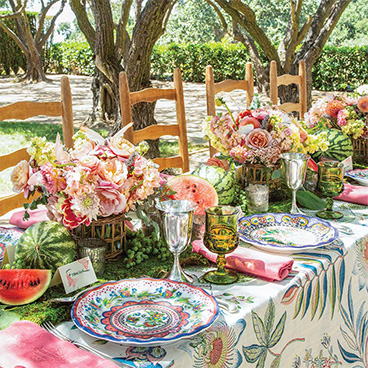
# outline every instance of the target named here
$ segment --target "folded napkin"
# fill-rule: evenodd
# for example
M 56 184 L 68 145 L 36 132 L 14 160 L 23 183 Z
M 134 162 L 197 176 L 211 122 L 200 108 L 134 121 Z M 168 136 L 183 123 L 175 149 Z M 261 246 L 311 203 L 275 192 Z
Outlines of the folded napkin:
M 368 187 L 353 185 L 345 183 L 344 190 L 339 196 L 335 197 L 335 199 L 343 201 L 350 202 L 358 204 L 367 205 L 368 207 Z
M 246 273 L 272 281 L 279 281 L 287 277 L 293 266 L 293 259 L 286 257 L 271 254 L 239 246 L 235 251 L 226 256 L 226 267 L 241 272 Z M 206 248 L 201 240 L 197 240 L 193 242 L 192 251 L 201 254 L 212 262 L 216 262 L 217 254 L 211 252 Z
M 70 343 L 59 339 L 39 326 L 29 321 L 20 321 L 1 331 L 0 332 L 0 367 L 5 368 L 12 368 L 16 367 L 29 368 L 79 368 L 83 367 L 94 368 L 117 368 L 118 366 L 112 362 L 101 358 L 88 352 L 81 350 Z
M 24 213 L 24 209 L 23 209 L 13 213 L 9 221 L 10 224 L 22 229 L 26 229 L 32 225 L 38 222 L 44 221 L 48 221 L 49 219 L 47 216 L 47 209 L 42 209 L 30 210 L 26 211 L 28 212 L 30 216 L 27 220 L 23 220 Z

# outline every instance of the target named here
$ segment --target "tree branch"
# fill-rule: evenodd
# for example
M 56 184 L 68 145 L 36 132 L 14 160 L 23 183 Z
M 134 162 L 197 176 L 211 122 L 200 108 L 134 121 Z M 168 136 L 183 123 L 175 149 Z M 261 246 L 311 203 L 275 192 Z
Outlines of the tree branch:
M 0 20 L 0 28 L 2 28 L 16 43 L 25 54 L 28 54 L 28 50 L 26 47 L 17 35 L 10 29 Z
M 37 45 L 37 41 L 36 39 L 36 44 L 40 53 L 47 40 L 50 36 L 54 29 L 56 20 L 62 12 L 65 6 L 66 0 L 62 0 L 61 3 L 61 5 L 59 11 L 54 15 L 52 19 L 49 27 L 47 31 L 41 39 L 39 43 Z
M 213 8 L 220 20 L 222 25 L 226 32 L 227 34 L 228 32 L 228 26 L 225 18 L 218 7 L 212 2 L 214 1 L 209 0 L 205 0 L 209 5 L 213 7 Z
M 61 0 L 53 0 L 48 3 L 46 7 L 45 8 L 44 4 L 42 0 L 42 6 L 40 14 L 39 24 L 38 25 L 38 29 L 35 38 L 37 44 L 40 38 L 41 37 L 45 19 L 50 8 L 58 2 Z
M 126 42 L 130 43 L 130 40 L 128 32 L 127 33 L 126 29 L 129 19 L 129 15 L 133 0 L 124 0 L 122 4 L 121 10 L 121 14 L 119 22 L 116 31 L 116 43 L 115 41 L 116 49 L 116 55 L 118 59 L 119 60 L 120 60 L 125 48 L 125 44 Z
M 275 60 L 280 64 L 279 56 L 276 49 L 271 41 L 267 36 L 264 31 L 260 28 L 256 22 L 256 19 L 254 11 L 250 7 L 239 0 L 234 0 L 230 3 L 225 0 L 215 0 L 218 5 L 227 13 L 229 14 L 236 23 L 246 30 L 246 31 L 252 38 L 261 47 L 269 61 Z
M 25 0 L 21 7 L 16 11 L 12 13 L 0 15 L 0 20 L 5 19 L 17 18 L 21 16 L 26 7 L 27 3 L 27 0 Z
M 70 5 L 72 9 L 76 16 L 79 28 L 80 28 L 87 40 L 92 50 L 94 50 L 95 46 L 95 30 L 89 21 L 86 10 L 86 3 L 87 2 L 83 1 L 83 5 L 80 0 L 70 0 Z

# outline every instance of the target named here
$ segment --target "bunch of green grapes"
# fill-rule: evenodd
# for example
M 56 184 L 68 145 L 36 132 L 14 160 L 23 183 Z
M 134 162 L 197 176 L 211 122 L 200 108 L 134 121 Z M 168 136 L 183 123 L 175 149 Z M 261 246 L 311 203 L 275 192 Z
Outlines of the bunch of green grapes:
M 234 191 L 235 191 L 233 204 L 234 206 L 238 206 L 243 210 L 241 211 L 246 212 L 246 193 L 244 189 L 242 189 L 242 187 L 240 183 L 237 183 L 234 187 Z
M 153 255 L 160 259 L 165 260 L 169 257 L 170 253 L 163 239 L 159 238 L 155 232 L 148 236 L 143 233 L 142 229 L 137 231 L 128 233 L 126 241 L 127 254 L 125 260 L 127 268 L 130 268 L 143 262 L 143 261 L 148 259 L 150 255 Z

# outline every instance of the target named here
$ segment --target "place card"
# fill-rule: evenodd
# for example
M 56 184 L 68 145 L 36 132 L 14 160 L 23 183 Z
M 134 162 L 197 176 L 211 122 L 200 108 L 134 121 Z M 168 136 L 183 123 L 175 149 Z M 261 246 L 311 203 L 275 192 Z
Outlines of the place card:
M 343 164 L 344 168 L 344 172 L 346 172 L 352 170 L 353 170 L 353 163 L 352 156 L 349 156 L 349 157 L 342 161 L 341 163 Z
M 1 266 L 2 269 L 6 264 L 8 264 L 12 265 L 14 261 L 15 257 L 15 245 L 10 245 L 5 248 Z
M 62 266 L 58 268 L 51 282 L 50 286 L 54 286 L 62 281 L 66 294 L 68 294 L 83 287 L 91 284 L 96 282 L 97 278 L 91 262 L 89 257 L 86 257 Z

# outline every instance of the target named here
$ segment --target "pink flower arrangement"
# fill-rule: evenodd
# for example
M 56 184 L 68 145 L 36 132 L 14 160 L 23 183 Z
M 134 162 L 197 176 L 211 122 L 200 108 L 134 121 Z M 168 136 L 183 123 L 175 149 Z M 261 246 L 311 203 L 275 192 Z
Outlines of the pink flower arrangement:
M 50 146 L 47 151 L 48 157 L 56 158 L 50 162 L 43 154 L 40 145 L 46 143 L 38 138 L 31 142 L 31 146 L 28 150 L 31 156 L 30 162 L 23 160 L 15 167 L 11 176 L 14 191 L 19 192 L 24 191 L 26 197 L 35 193 L 41 194 L 29 208 L 34 208 L 41 203 L 47 206 L 49 219 L 60 222 L 69 229 L 75 228 L 82 224 L 88 225 L 99 217 L 105 217 L 124 213 L 134 208 L 136 203 L 145 199 L 150 195 L 154 193 L 154 189 L 159 187 L 160 178 L 159 173 L 154 163 L 146 159 L 139 154 L 139 150 L 123 137 L 124 130 L 112 137 L 105 140 L 97 133 L 87 128 L 83 128 L 75 136 L 75 146 L 73 150 L 68 151 L 62 145 L 58 136 L 54 148 L 54 154 L 50 156 Z
M 333 127 L 339 129 L 356 140 L 358 137 L 368 138 L 368 96 L 359 96 L 355 94 L 350 95 L 345 94 L 341 96 L 335 96 L 329 95 L 316 101 L 308 112 L 305 117 L 306 124 L 310 128 L 328 129 Z
M 262 164 L 269 166 L 276 164 L 279 159 L 281 153 L 291 151 L 295 152 L 312 153 L 320 149 L 323 142 L 323 137 L 312 136 L 308 134 L 301 123 L 294 120 L 288 115 L 279 110 L 276 106 L 265 106 L 254 109 L 249 109 L 236 113 L 231 113 L 221 98 L 216 104 L 223 104 L 228 109 L 227 113 L 208 118 L 204 124 L 203 129 L 206 138 L 211 142 L 212 146 L 226 156 L 229 156 L 239 163 Z

